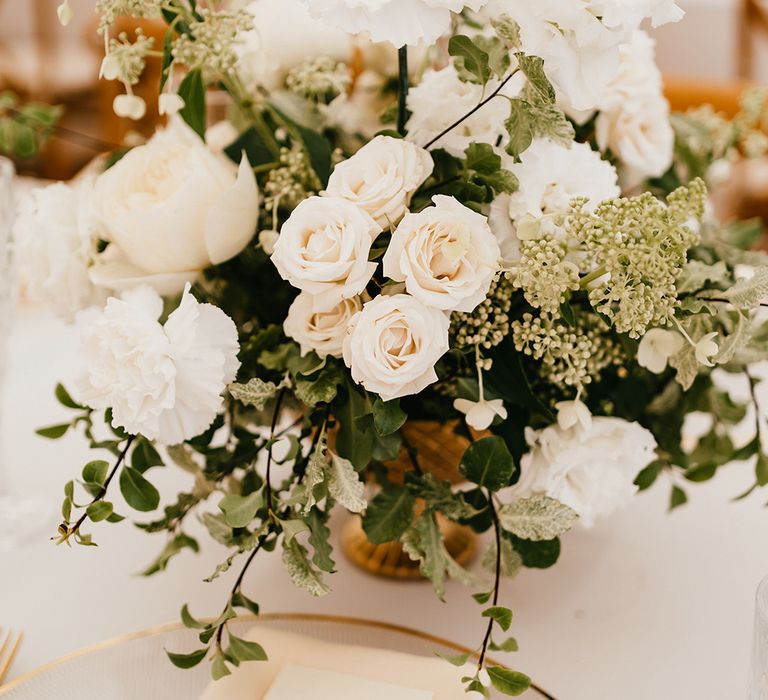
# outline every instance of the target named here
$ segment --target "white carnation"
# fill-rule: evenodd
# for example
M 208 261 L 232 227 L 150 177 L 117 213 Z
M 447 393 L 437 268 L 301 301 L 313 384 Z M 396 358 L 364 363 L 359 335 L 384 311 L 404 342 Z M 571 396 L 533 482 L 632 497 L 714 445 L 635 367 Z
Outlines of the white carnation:
M 321 197 L 315 196 L 302 201 L 283 225 L 271 258 L 282 278 L 313 296 L 313 308 L 317 311 L 329 310 L 343 299 L 353 298 L 364 290 L 376 267 L 376 263 L 367 261 L 371 245 L 381 229 L 366 211 L 351 202 L 337 197 Z
M 330 178 L 325 194 L 343 198 L 356 204 L 367 212 L 383 230 L 397 224 L 405 213 L 413 194 L 432 172 L 433 160 L 428 152 L 407 141 L 387 136 L 377 136 L 349 158 L 336 166 Z
M 351 319 L 362 307 L 362 303 L 358 297 L 341 300 L 337 305 L 326 311 L 314 311 L 312 295 L 302 291 L 291 304 L 283 327 L 286 335 L 300 344 L 302 356 L 314 350 L 321 358 L 329 355 L 340 358 L 342 354 L 343 340 Z
M 411 115 L 407 123 L 407 138 L 416 144 L 425 145 L 459 119 L 473 110 L 481 101 L 498 87 L 498 80 L 494 78 L 484 87 L 478 83 L 461 81 L 453 65 L 449 65 L 438 71 L 428 70 L 419 84 L 411 88 L 408 94 L 407 105 Z M 452 129 L 430 147 L 444 149 L 456 157 L 463 157 L 465 149 L 473 142 L 492 144 L 509 139 L 504 121 L 509 117 L 509 102 L 500 95 L 512 97 L 518 94 L 525 79 L 517 76 L 505 85 L 500 94 L 463 121 L 459 127 Z
M 437 380 L 434 365 L 449 348 L 449 317 L 441 311 L 425 306 L 411 295 L 396 294 L 390 296 L 382 295 L 365 304 L 362 310 L 352 320 L 343 345 L 343 360 L 350 369 L 353 380 L 369 391 L 379 394 L 383 401 L 418 393 Z
M 94 230 L 90 209 L 92 194 L 91 183 L 85 182 L 79 185 L 58 183 L 34 190 L 20 203 L 14 230 L 14 236 L 21 280 L 26 286 L 27 297 L 35 301 L 45 301 L 63 318 L 71 320 L 77 311 L 102 301 L 102 297 L 89 278 L 89 268 L 96 254 L 97 235 Z
M 485 5 L 488 0 L 303 0 L 314 17 L 353 34 L 368 32 L 374 42 L 386 41 L 397 47 L 423 43 L 431 44 L 450 29 L 452 13 L 460 12 L 465 6 L 477 11 Z
M 626 505 L 637 491 L 634 480 L 639 472 L 655 459 L 656 440 L 648 430 L 636 423 L 617 418 L 597 416 L 591 419 L 586 428 L 581 424 L 566 430 L 555 424 L 540 431 L 529 430 L 527 436 L 530 449 L 521 459 L 521 479 L 514 488 L 516 494 L 523 496 L 544 495 L 557 499 L 577 512 L 583 525 L 589 528 L 597 520 Z
M 195 133 L 178 119 L 173 119 L 170 126 L 157 132 L 147 143 L 131 150 L 117 163 L 97 178 L 94 191 L 94 213 L 104 238 L 111 243 L 90 273 L 95 284 L 120 291 L 141 284 L 150 284 L 162 294 L 178 293 L 205 268 L 224 262 L 240 253 L 255 233 L 259 207 L 259 196 L 253 171 L 244 155 L 238 168 L 222 154 L 212 152 Z
M 442 310 L 472 312 L 485 298 L 499 266 L 500 249 L 485 217 L 464 206 L 451 196 L 438 195 L 433 198 L 434 206 L 426 208 L 419 213 L 406 215 L 394 233 L 383 259 L 384 274 L 396 282 L 404 281 L 408 292 L 426 305 Z
M 152 288 L 141 286 L 126 292 L 122 299 L 110 298 L 100 316 L 83 333 L 83 353 L 85 373 L 80 382 L 81 397 L 85 404 L 95 409 L 112 408 L 113 425 L 167 445 L 177 444 L 200 434 L 211 425 L 222 405 L 221 395 L 227 385 L 234 380 L 239 367 L 237 330 L 231 319 L 214 305 L 198 303 L 187 288 L 178 307 L 163 325 L 158 322 L 163 306 L 162 298 Z

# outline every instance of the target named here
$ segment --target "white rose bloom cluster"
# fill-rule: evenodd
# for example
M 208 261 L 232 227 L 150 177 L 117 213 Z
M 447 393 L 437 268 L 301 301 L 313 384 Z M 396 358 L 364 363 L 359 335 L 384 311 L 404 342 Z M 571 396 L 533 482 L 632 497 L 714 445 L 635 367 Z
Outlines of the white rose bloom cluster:
M 314 17 L 352 34 L 367 32 L 374 42 L 388 42 L 397 47 L 422 43 L 432 44 L 450 29 L 452 13 L 457 13 L 467 7 L 478 12 L 489 0 L 303 0 Z
M 14 229 L 15 246 L 21 282 L 25 285 L 26 293 L 31 300 L 49 303 L 57 315 L 71 321 L 77 311 L 101 302 L 103 296 L 90 280 L 89 269 L 96 255 L 97 235 L 94 228 L 91 212 L 91 182 L 70 185 L 58 183 L 34 190 L 20 202 Z
M 646 33 L 638 29 L 630 42 L 620 47 L 620 65 L 616 76 L 609 82 L 604 95 L 597 106 L 599 111 L 595 126 L 597 141 L 602 151 L 609 149 L 626 166 L 628 179 L 635 182 L 651 177 L 660 177 L 672 164 L 674 148 L 674 132 L 669 119 L 669 104 L 663 95 L 661 74 L 655 62 L 654 40 Z
M 637 491 L 634 481 L 638 473 L 655 459 L 656 442 L 654 436 L 640 424 L 613 417 L 591 417 L 581 402 L 565 402 L 559 406 L 558 422 L 540 431 L 527 430 L 527 439 L 530 450 L 521 458 L 521 479 L 513 488 L 516 495 L 523 497 L 542 495 L 552 497 L 569 506 L 579 515 L 580 521 L 585 527 L 591 527 L 596 521 L 627 505 Z
M 617 74 L 620 64 L 620 46 L 630 40 L 633 33 L 646 18 L 655 26 L 682 19 L 683 13 L 673 0 L 535 0 L 491 0 L 486 10 L 490 17 L 508 16 L 518 24 L 522 51 L 543 58 L 546 73 L 556 87 L 563 103 L 575 111 L 589 111 L 595 109 L 609 83 Z
M 162 298 L 150 287 L 140 286 L 124 293 L 122 299 L 110 298 L 101 314 L 83 333 L 83 357 L 85 372 L 80 381 L 81 396 L 85 404 L 95 409 L 112 408 L 113 424 L 133 435 L 140 434 L 161 444 L 174 445 L 196 436 L 208 428 L 220 410 L 224 388 L 234 380 L 238 369 L 238 333 L 234 323 L 223 311 L 211 304 L 199 304 L 186 287 L 178 307 L 162 326 L 158 320 L 163 308 Z
M 146 144 L 132 149 L 117 163 L 96 179 L 93 195 L 94 216 L 101 236 L 110 243 L 91 270 L 91 279 L 98 285 L 118 291 L 147 283 L 162 294 L 177 294 L 205 268 L 225 262 L 241 252 L 255 235 L 259 208 L 259 194 L 253 170 L 244 155 L 238 169 L 223 154 L 211 152 L 195 133 L 178 119 L 173 119 L 170 126 L 157 132 Z

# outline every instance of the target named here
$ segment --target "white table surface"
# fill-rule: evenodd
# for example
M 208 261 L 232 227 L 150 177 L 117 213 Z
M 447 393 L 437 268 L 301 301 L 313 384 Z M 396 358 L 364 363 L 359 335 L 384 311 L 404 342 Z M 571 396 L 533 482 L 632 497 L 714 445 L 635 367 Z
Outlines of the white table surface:
M 743 697 L 750 650 L 754 589 L 768 569 L 768 493 L 757 494 L 737 505 L 728 501 L 750 483 L 748 465 L 734 465 L 706 485 L 690 485 L 690 504 L 667 515 L 668 485 L 660 484 L 636 499 L 629 508 L 590 530 L 566 535 L 561 559 L 553 570 L 524 572 L 503 587 L 502 602 L 515 610 L 512 631 L 522 647 L 513 662 L 561 700 L 719 700 Z M 56 405 L 51 392 L 57 380 L 70 381 L 75 373 L 78 334 L 39 308 L 21 309 L 11 341 L 11 370 L 5 389 L 6 412 L 1 425 L 12 489 L 49 499 L 51 524 L 17 551 L 0 552 L 0 625 L 22 628 L 27 635 L 13 672 L 16 676 L 71 651 L 125 633 L 176 620 L 183 601 L 199 616 L 217 614 L 231 584 L 231 575 L 211 585 L 201 582 L 223 556 L 218 546 L 196 556 L 186 552 L 173 561 L 167 573 L 148 579 L 136 575 L 162 547 L 162 536 L 150 537 L 128 524 L 93 526 L 99 548 L 58 548 L 51 543 L 63 482 L 77 475 L 88 454 L 77 436 L 53 443 L 34 436 L 33 428 L 66 419 L 66 410 Z M 246 581 L 246 592 L 270 612 L 319 612 L 357 616 L 408 625 L 472 646 L 480 640 L 484 626 L 477 606 L 459 584 L 449 586 L 447 605 L 439 602 L 425 583 L 395 583 L 359 573 L 337 552 L 338 573 L 331 578 L 332 594 L 315 600 L 291 586 L 277 555 L 259 556 Z M 179 478 L 171 468 L 155 472 L 154 481 L 171 488 Z

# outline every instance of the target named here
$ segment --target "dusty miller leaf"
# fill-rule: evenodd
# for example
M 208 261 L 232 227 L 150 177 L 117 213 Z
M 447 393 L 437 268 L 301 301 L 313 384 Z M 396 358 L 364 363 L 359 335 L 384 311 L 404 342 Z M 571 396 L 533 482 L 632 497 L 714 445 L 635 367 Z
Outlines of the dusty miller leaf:
M 323 581 L 320 573 L 314 569 L 309 560 L 307 550 L 294 538 L 289 542 L 284 542 L 283 547 L 282 560 L 285 567 L 294 584 L 316 597 L 326 595 L 330 590 Z
M 367 506 L 367 502 L 364 496 L 364 484 L 350 461 L 332 453 L 328 477 L 328 490 L 330 495 L 341 505 L 354 513 L 361 513 Z
M 498 517 L 502 528 L 521 538 L 534 541 L 551 540 L 568 531 L 578 518 L 577 514 L 568 506 L 552 498 L 544 496 L 535 496 L 528 498 L 520 498 L 511 503 L 501 506 L 498 511 Z
M 267 401 L 274 397 L 278 389 L 277 385 L 271 382 L 266 382 L 258 378 L 252 378 L 246 384 L 238 383 L 230 384 L 228 388 L 230 394 L 237 400 L 247 406 L 251 406 L 258 410 L 262 410 L 265 408 Z
M 326 469 L 329 464 L 325 434 L 324 430 L 308 461 L 304 481 L 306 488 L 307 499 L 304 508 L 304 513 L 307 514 L 317 502 L 317 499 L 315 491 L 317 487 L 324 483 L 325 479 Z
M 725 299 L 738 308 L 743 309 L 751 309 L 757 307 L 768 295 L 768 267 L 756 267 L 752 277 L 741 279 L 729 289 L 724 291 L 714 290 L 707 290 L 697 295 L 702 298 L 716 298 Z
M 707 282 L 711 282 L 717 284 L 724 283 L 729 280 L 729 272 L 725 263 L 721 260 L 713 265 L 709 265 L 697 260 L 690 260 L 683 269 L 676 283 L 676 287 L 679 294 L 696 292 L 704 287 Z
M 724 364 L 730 362 L 738 352 L 739 352 L 749 343 L 752 331 L 752 326 L 746 314 L 738 313 L 738 319 L 735 326 L 728 335 L 726 335 L 723 341 L 720 345 L 720 350 L 718 354 L 713 360 L 718 364 Z

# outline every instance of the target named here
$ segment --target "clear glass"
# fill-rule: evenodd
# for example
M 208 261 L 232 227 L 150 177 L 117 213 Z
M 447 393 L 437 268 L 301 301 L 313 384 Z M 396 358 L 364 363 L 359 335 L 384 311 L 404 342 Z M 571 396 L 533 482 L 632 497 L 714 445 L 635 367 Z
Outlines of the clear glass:
M 760 583 L 757 589 L 755 601 L 755 613 L 752 654 L 748 695 L 748 700 L 768 700 L 768 575 Z

